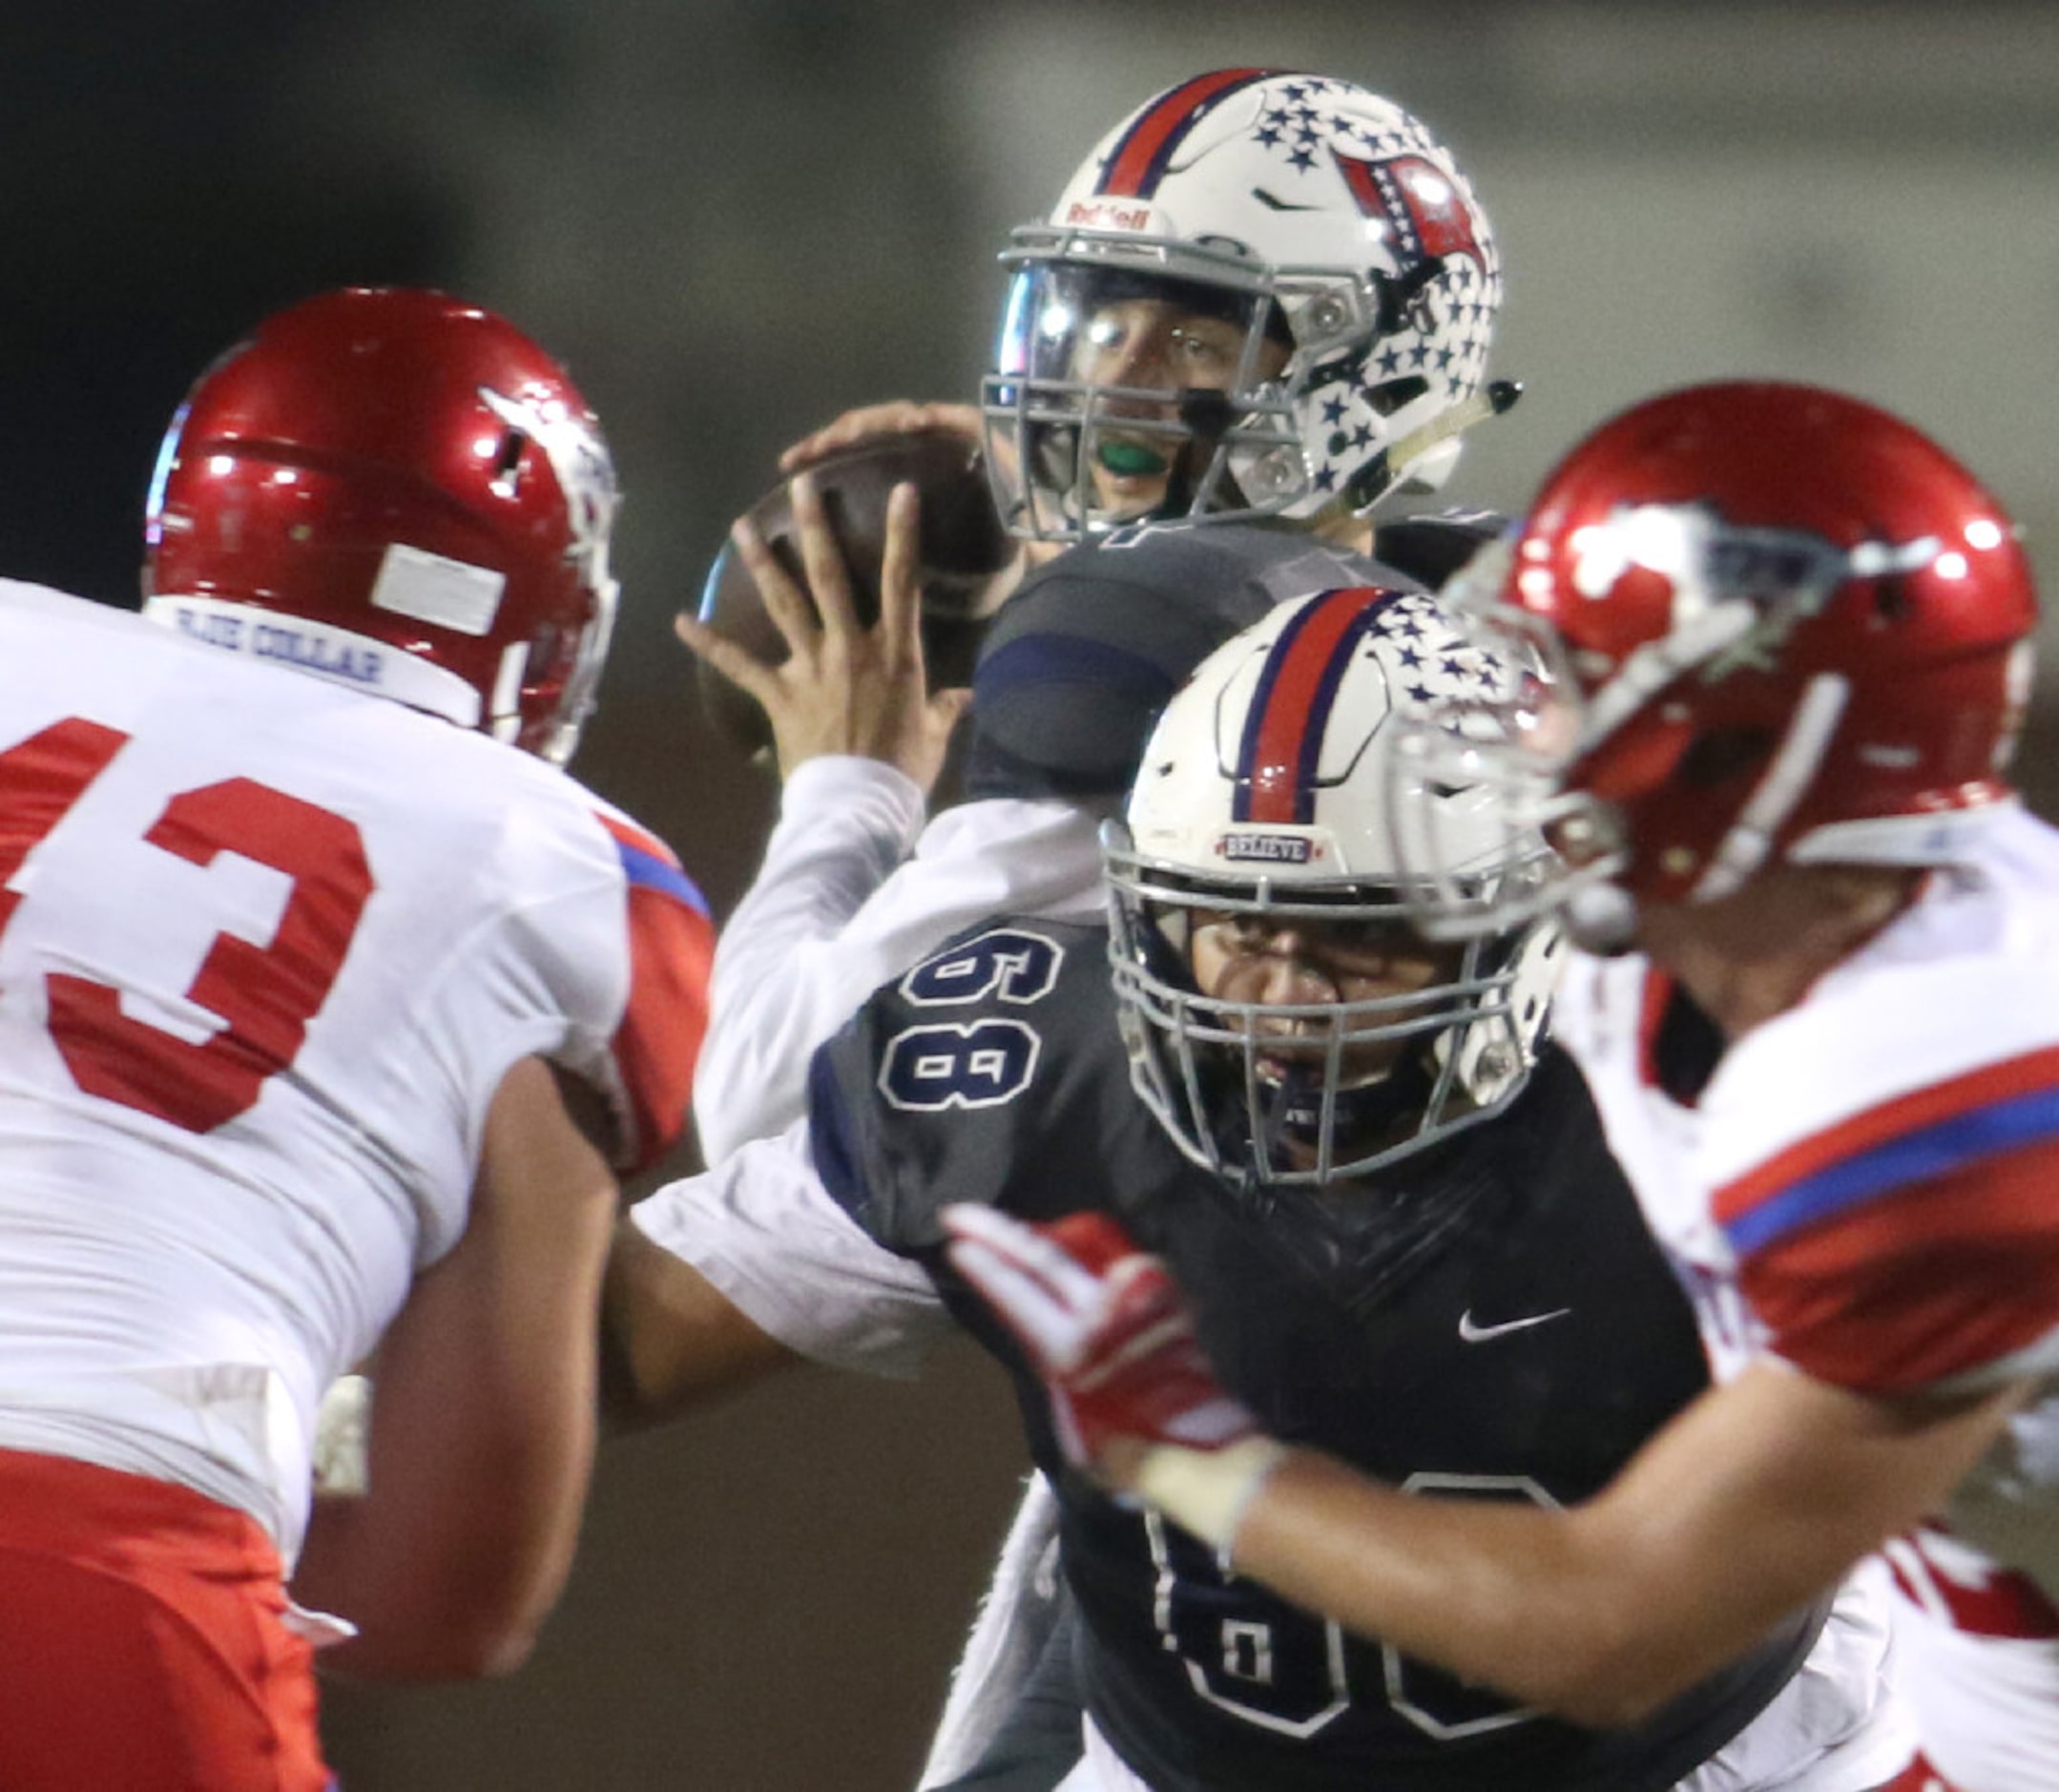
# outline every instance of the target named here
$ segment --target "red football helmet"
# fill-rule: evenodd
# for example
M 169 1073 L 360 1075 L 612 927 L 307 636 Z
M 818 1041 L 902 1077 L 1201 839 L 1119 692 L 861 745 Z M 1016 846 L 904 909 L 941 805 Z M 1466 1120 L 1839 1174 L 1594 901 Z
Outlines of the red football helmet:
M 1920 865 L 1950 861 L 1962 831 L 1980 810 L 2011 796 L 2005 777 L 2029 685 L 2037 598 L 2012 520 L 1962 466 L 1910 426 L 1864 403 L 1809 385 L 1733 381 L 1670 392 L 1622 413 L 1577 446 L 1548 479 L 1523 525 L 1445 594 L 1524 633 L 1536 675 L 1501 719 L 1472 718 L 1416 754 L 1415 775 L 1435 781 L 1483 776 L 1539 800 L 1512 804 L 1520 823 L 1545 826 L 1570 863 L 1555 892 L 1604 881 L 1643 901 L 1710 900 L 1731 892 L 1767 860 Z
M 218 645 L 372 690 L 563 762 L 592 705 L 616 606 L 607 552 L 618 499 L 614 465 L 591 408 L 559 364 L 500 317 L 435 292 L 356 288 L 326 293 L 271 317 L 202 376 L 170 424 L 148 499 L 144 613 Z

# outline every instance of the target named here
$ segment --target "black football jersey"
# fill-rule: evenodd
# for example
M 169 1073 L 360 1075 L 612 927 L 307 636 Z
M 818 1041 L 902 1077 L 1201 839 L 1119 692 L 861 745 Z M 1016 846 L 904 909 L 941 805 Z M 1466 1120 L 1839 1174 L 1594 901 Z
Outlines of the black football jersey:
M 1573 1504 L 1601 1489 L 1652 1432 L 1707 1384 L 1692 1313 L 1611 1157 L 1578 1071 L 1549 1046 L 1525 1094 L 1501 1116 L 1420 1153 L 1376 1181 L 1335 1191 L 1238 1191 L 1183 1157 L 1132 1091 L 1100 928 L 1005 918 L 971 930 L 878 994 L 815 1061 L 811 1103 L 817 1162 L 827 1187 L 870 1236 L 926 1266 L 947 1306 L 1012 1372 L 1033 1455 L 1059 1493 L 1065 1575 L 1080 1614 L 1077 1679 L 1097 1724 L 1134 1769 L 1161 1792 L 1259 1787 L 1436 1792 L 1668 1787 L 1743 1726 L 1799 1664 L 1820 1617 L 1811 1615 L 1637 1730 L 1600 1736 L 1539 1715 L 1313 1616 L 1231 1573 L 1175 1525 L 1119 1506 L 1064 1462 L 1041 1386 L 1009 1335 L 944 1258 L 938 1208 L 953 1200 L 986 1201 L 1031 1221 L 1100 1207 L 1170 1262 L 1194 1303 L 1200 1339 L 1225 1383 L 1280 1438 L 1320 1448 L 1423 1496 Z
M 1215 648 L 1259 619 L 1278 602 L 1341 586 L 1371 584 L 1408 592 L 1427 588 L 1464 559 L 1488 532 L 1481 512 L 1408 519 L 1376 537 L 1376 559 L 1328 546 L 1297 526 L 1210 522 L 1135 526 L 1071 549 L 1032 573 L 1001 608 L 987 634 L 978 661 L 964 783 L 971 797 L 1057 797 L 1075 801 L 1117 797 L 1127 790 L 1154 721 L 1180 682 Z

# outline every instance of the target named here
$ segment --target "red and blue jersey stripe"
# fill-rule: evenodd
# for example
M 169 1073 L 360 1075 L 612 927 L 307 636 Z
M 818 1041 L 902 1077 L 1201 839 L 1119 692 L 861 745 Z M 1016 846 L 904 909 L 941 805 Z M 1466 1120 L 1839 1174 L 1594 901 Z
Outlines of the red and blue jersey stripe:
M 1716 1193 L 1716 1216 L 1738 1257 L 1748 1256 L 1794 1231 L 1822 1222 L 1845 1211 L 2022 1147 L 2059 1139 L 2059 1047 L 2000 1062 L 1882 1104 L 1797 1144 Z M 2059 1225 L 2059 1191 L 2054 1191 L 2053 1213 Z
M 614 844 L 626 880 L 629 970 L 629 993 L 614 1042 L 614 1054 L 631 1109 L 635 1137 L 628 1141 L 624 1168 L 633 1171 L 651 1166 L 682 1136 L 687 1121 L 695 1069 L 708 1016 L 708 986 L 714 948 L 714 928 L 706 901 L 662 842 L 616 817 L 598 813 L 597 818 Z
M 624 872 L 632 887 L 658 891 L 707 917 L 710 911 L 704 897 L 685 873 L 669 848 L 655 837 L 616 818 L 601 816 L 602 823 L 615 844 Z
M 1242 823 L 1304 825 L 1313 823 L 1322 741 L 1342 677 L 1362 638 L 1374 629 L 1379 609 L 1398 594 L 1369 586 L 1326 592 L 1302 605 L 1284 626 L 1261 666 L 1238 750 L 1233 796 L 1232 820 Z
M 2059 1049 L 2048 1048 L 1979 1069 L 1881 1104 L 1800 1142 L 1715 1193 L 1714 1212 L 1738 1258 L 1740 1285 L 1788 1358 L 1827 1380 L 1875 1390 L 1918 1386 L 2007 1361 L 2059 1329 Z

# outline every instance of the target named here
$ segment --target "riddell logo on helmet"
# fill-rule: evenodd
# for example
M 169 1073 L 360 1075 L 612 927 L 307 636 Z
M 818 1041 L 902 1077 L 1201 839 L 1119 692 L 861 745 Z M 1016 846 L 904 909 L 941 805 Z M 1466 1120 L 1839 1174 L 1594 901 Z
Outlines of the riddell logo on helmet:
M 1321 848 L 1307 837 L 1299 835 L 1251 833 L 1247 834 L 1226 834 L 1217 840 L 1216 849 L 1218 856 L 1237 862 L 1261 862 L 1305 864 L 1321 856 Z
M 1092 229 L 1119 230 L 1141 233 L 1152 229 L 1155 219 L 1155 209 L 1147 203 L 1099 198 L 1073 201 L 1069 207 L 1066 221 L 1068 225 Z

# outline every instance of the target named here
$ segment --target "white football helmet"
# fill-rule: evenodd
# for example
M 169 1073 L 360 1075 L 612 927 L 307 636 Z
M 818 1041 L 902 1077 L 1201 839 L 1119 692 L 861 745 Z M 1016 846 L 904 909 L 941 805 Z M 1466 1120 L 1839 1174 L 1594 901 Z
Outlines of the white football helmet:
M 1103 831 L 1112 893 L 1113 982 L 1136 1090 L 1188 1157 L 1226 1177 L 1265 1184 L 1319 1183 L 1367 1174 L 1499 1112 L 1521 1091 L 1531 1068 L 1561 957 L 1557 929 L 1541 921 L 1453 947 L 1449 977 L 1415 993 L 1285 1008 L 1201 994 L 1189 957 L 1196 927 L 1227 917 L 1342 923 L 1375 940 L 1403 935 L 1414 949 L 1422 894 L 1398 871 L 1387 820 L 1392 743 L 1401 721 L 1434 705 L 1476 703 L 1498 690 L 1504 670 L 1467 642 L 1429 595 L 1353 587 L 1286 604 L 1210 656 L 1167 708 L 1150 742 L 1124 818 Z M 1518 843 L 1477 788 L 1445 787 L 1416 795 L 1443 811 L 1437 836 L 1454 855 L 1435 882 L 1450 900 L 1483 902 L 1507 879 L 1532 877 L 1542 846 Z M 1279 1023 L 1299 1023 L 1298 1068 L 1278 1070 Z M 1350 1060 L 1392 1041 L 1376 1073 L 1354 1075 Z
M 1395 488 L 1434 489 L 1450 470 L 1462 427 L 1512 401 L 1519 387 L 1503 381 L 1483 392 L 1489 340 L 1502 291 L 1498 252 L 1487 219 L 1447 150 L 1415 118 L 1388 100 L 1341 79 L 1241 68 L 1201 74 L 1154 97 L 1110 133 L 1071 180 L 1047 220 L 1016 230 L 1002 261 L 1013 268 L 994 369 L 983 387 L 989 462 L 1004 514 L 1020 536 L 1071 541 L 1149 516 L 1360 513 Z M 1157 380 L 1137 378 L 1138 360 L 1112 352 L 1109 318 L 1140 299 L 1207 321 L 1203 355 L 1158 354 Z

